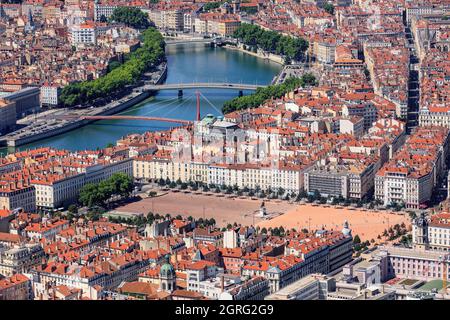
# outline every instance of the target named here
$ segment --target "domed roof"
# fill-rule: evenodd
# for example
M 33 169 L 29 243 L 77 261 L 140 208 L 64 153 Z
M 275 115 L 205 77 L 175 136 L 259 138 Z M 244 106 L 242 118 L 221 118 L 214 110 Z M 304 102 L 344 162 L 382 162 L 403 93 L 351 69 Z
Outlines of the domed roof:
M 170 257 L 169 255 L 166 255 L 165 260 L 166 258 L 166 262 L 161 266 L 160 271 L 160 277 L 165 278 L 170 278 L 175 276 L 175 270 L 173 266 L 171 265 L 169 261 Z
M 346 219 L 343 225 L 342 233 L 346 236 L 352 235 L 351 234 L 351 228 L 350 230 L 348 222 Z

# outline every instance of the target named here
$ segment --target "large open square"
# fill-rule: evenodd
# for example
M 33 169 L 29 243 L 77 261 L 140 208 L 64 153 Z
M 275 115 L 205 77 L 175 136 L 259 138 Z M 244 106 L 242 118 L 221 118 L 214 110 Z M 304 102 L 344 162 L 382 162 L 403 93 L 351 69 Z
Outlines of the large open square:
M 215 195 L 210 196 L 179 192 L 170 192 L 166 194 L 158 197 L 148 198 L 116 208 L 115 211 L 123 213 L 146 214 L 149 212 L 157 213 L 163 215 L 168 213 L 172 216 L 181 215 L 186 217 L 191 216 L 195 218 L 214 218 L 219 227 L 223 227 L 230 223 L 235 223 L 246 225 L 256 224 L 264 219 L 254 216 L 261 206 L 262 200 L 240 199 L 235 198 L 219 197 Z M 281 214 L 290 210 L 293 206 L 287 202 L 280 201 L 276 202 L 265 202 L 267 212 L 274 215 Z
M 319 229 L 323 228 L 328 229 L 341 230 L 345 220 L 348 220 L 353 235 L 359 235 L 362 240 L 367 240 L 376 239 L 378 235 L 382 234 L 384 230 L 390 227 L 403 222 L 408 226 L 410 223 L 408 217 L 403 214 L 396 214 L 385 212 L 362 211 L 357 209 L 316 206 L 306 204 L 304 205 L 293 205 L 289 211 L 282 215 L 270 220 L 261 221 L 258 225 L 265 228 L 282 226 L 285 228 L 293 228 L 300 229 L 304 228 L 311 229 Z
M 391 226 L 402 223 L 409 224 L 409 218 L 401 214 L 395 214 L 384 212 L 363 211 L 355 208 L 341 208 L 318 206 L 308 204 L 300 205 L 278 200 L 265 201 L 266 210 L 271 219 L 263 219 L 257 216 L 262 200 L 257 200 L 221 197 L 214 195 L 210 196 L 179 192 L 175 193 L 171 192 L 158 197 L 148 198 L 116 208 L 116 212 L 135 214 L 145 214 L 152 212 L 164 215 L 168 213 L 173 215 L 191 216 L 195 218 L 214 218 L 219 227 L 223 227 L 230 223 L 235 223 L 246 225 L 255 224 L 265 228 L 282 226 L 285 228 L 306 229 L 317 229 L 321 228 L 339 230 L 346 219 L 349 223 L 354 235 L 358 234 L 363 240 L 375 239 Z

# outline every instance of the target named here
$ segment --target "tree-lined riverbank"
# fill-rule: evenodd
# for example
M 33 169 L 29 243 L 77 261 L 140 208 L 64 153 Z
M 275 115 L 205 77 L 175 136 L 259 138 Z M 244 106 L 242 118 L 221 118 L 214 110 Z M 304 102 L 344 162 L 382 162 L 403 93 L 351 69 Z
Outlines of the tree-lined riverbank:
M 286 63 L 293 61 L 299 61 L 303 59 L 305 51 L 308 49 L 308 41 L 302 38 L 296 38 L 289 36 L 285 36 L 278 32 L 265 30 L 258 26 L 244 23 L 234 32 L 233 37 L 237 39 L 247 47 L 250 51 L 257 52 L 257 48 L 261 49 L 268 53 L 279 55 L 284 57 Z
M 311 74 L 306 74 L 299 78 L 290 78 L 285 80 L 283 84 L 271 85 L 262 88 L 258 88 L 255 93 L 247 96 L 238 97 L 226 102 L 223 106 L 222 111 L 224 114 L 239 110 L 250 108 L 255 108 L 259 106 L 269 99 L 274 98 L 280 98 L 289 92 L 299 87 L 310 86 L 315 85 L 316 81 L 315 77 Z
M 76 105 L 83 104 L 105 96 L 112 96 L 121 92 L 128 86 L 136 84 L 145 72 L 159 64 L 165 60 L 165 43 L 163 38 L 159 31 L 154 28 L 150 28 L 142 32 L 142 46 L 125 57 L 125 62 L 105 75 L 94 80 L 75 83 L 69 85 L 63 88 L 60 97 L 61 104 L 65 107 L 72 107 Z
M 173 46 L 167 46 L 166 53 L 168 71 L 165 83 L 214 82 L 224 82 L 258 84 L 270 84 L 274 76 L 280 72 L 281 65 L 237 51 L 220 48 L 214 48 L 200 44 L 181 44 Z M 174 124 L 159 121 L 129 120 L 104 120 L 95 122 L 69 132 L 21 146 L 20 150 L 45 146 L 71 150 L 80 150 L 102 148 L 128 134 L 168 129 Z M 121 113 L 126 115 L 164 117 L 187 120 L 195 120 L 196 109 L 195 90 L 184 90 L 184 95 L 182 99 L 178 99 L 176 90 L 161 91 L 145 101 L 136 105 Z M 209 89 L 200 91 L 208 100 L 201 98 L 201 115 L 210 114 L 221 116 L 221 108 L 224 103 L 238 96 L 238 91 L 215 89 Z M 251 92 L 244 92 L 244 94 L 251 94 Z M 0 151 L 7 152 L 6 148 Z M 11 148 L 9 152 L 15 151 Z

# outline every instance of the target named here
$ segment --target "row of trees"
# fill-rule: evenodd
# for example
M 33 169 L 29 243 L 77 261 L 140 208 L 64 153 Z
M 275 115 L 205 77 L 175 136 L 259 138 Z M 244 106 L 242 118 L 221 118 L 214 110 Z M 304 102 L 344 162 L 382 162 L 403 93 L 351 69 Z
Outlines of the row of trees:
M 292 193 L 288 194 L 284 188 L 272 189 L 263 190 L 258 186 L 254 189 L 249 189 L 248 187 L 240 188 L 237 185 L 231 186 L 223 184 L 221 185 L 211 184 L 207 184 L 200 182 L 188 181 L 190 182 L 183 182 L 179 179 L 176 181 L 172 181 L 168 178 L 166 179 L 159 179 L 158 183 L 160 187 L 178 188 L 182 190 L 187 190 L 188 188 L 193 191 L 213 192 L 217 193 L 234 194 L 238 196 L 246 195 L 251 196 L 257 196 L 260 198 L 282 198 L 287 200 L 296 198 L 298 194 Z
M 346 206 L 355 205 L 359 208 L 367 204 L 370 209 L 383 204 L 378 199 L 372 200 L 368 197 L 361 199 L 353 199 L 345 198 L 341 195 L 337 196 L 323 196 L 318 189 L 311 193 L 307 193 L 305 190 L 301 190 L 298 194 L 294 192 L 288 193 L 283 188 L 262 190 L 258 185 L 253 189 L 247 188 L 249 187 L 240 188 L 236 185 L 232 186 L 223 184 L 222 185 L 208 184 L 193 181 L 183 182 L 179 179 L 176 181 L 172 181 L 169 178 L 165 179 L 160 179 L 156 182 L 162 187 L 167 187 L 172 189 L 177 188 L 183 190 L 187 190 L 209 192 L 230 194 L 234 194 L 238 196 L 245 196 L 272 199 L 293 200 L 298 202 L 303 200 L 309 203 L 318 202 L 322 204 L 329 203 L 333 205 L 341 205 Z M 155 193 L 150 196 L 156 196 L 156 191 Z
M 299 61 L 304 57 L 304 53 L 308 48 L 309 44 L 304 38 L 296 38 L 282 35 L 278 32 L 265 30 L 256 25 L 253 25 L 244 23 L 234 32 L 233 36 L 246 45 L 252 47 L 257 47 L 267 52 L 268 52 L 284 56 L 287 61 L 295 60 Z
M 110 216 L 108 221 L 115 223 L 122 223 L 130 225 L 138 226 L 142 226 L 146 224 L 152 225 L 155 220 L 166 219 L 172 219 L 172 214 L 161 215 L 157 213 L 155 214 L 150 212 L 145 216 L 141 215 L 127 218 L 118 216 L 119 217 Z M 214 218 L 206 219 L 200 218 L 196 220 L 196 226 L 202 227 L 215 226 L 216 222 Z M 182 220 L 183 219 L 181 215 L 177 215 L 173 219 Z M 189 216 L 187 221 L 193 221 L 193 217 Z
M 90 207 L 97 206 L 104 206 L 108 200 L 115 196 L 124 198 L 130 196 L 133 190 L 133 181 L 131 177 L 123 173 L 117 173 L 112 175 L 109 179 L 96 183 L 87 184 L 81 188 L 79 200 L 82 205 Z
M 206 12 L 214 10 L 219 8 L 223 3 L 222 1 L 219 1 L 215 2 L 210 2 L 206 3 L 203 7 L 203 11 Z
M 235 98 L 231 100 L 224 103 L 222 110 L 224 114 L 239 110 L 250 108 L 254 108 L 259 106 L 269 99 L 274 98 L 279 98 L 283 96 L 287 93 L 299 87 L 310 86 L 316 85 L 316 79 L 314 75 L 308 73 L 299 78 L 291 77 L 287 79 L 282 84 L 272 85 L 265 87 L 258 88 L 253 94 L 245 96 Z
M 134 7 L 117 7 L 113 12 L 109 19 L 110 22 L 118 23 L 122 23 L 130 27 L 137 29 L 146 29 L 152 25 L 148 18 L 148 15 L 144 13 L 141 9 Z
M 387 230 L 385 229 L 382 235 L 390 241 L 394 240 L 407 234 L 408 233 L 408 229 L 403 221 L 401 224 L 396 224 L 392 227 L 391 227 Z
M 273 236 L 280 236 L 282 237 L 288 235 L 292 232 L 296 232 L 298 231 L 294 228 L 293 228 L 289 230 L 285 230 L 283 226 L 279 226 L 281 227 L 277 227 L 271 228 L 270 226 L 267 230 L 264 226 L 261 230 L 260 228 L 260 233 L 263 234 L 269 234 Z M 307 234 L 309 233 L 308 229 L 304 228 L 300 230 L 303 233 Z M 260 227 L 257 227 L 257 231 L 258 229 Z
M 353 249 L 357 256 L 359 256 L 359 254 L 367 249 L 370 245 L 370 243 L 374 243 L 375 241 L 373 238 L 370 242 L 367 240 L 363 242 L 360 239 L 359 235 L 355 235 L 355 236 L 353 239 Z
M 63 107 L 72 107 L 79 104 L 84 104 L 101 97 L 105 97 L 123 91 L 126 86 L 136 84 L 140 79 L 143 73 L 162 62 L 165 58 L 165 43 L 161 34 L 154 28 L 149 28 L 142 33 L 142 46 L 125 57 L 125 62 L 119 66 L 117 66 L 105 75 L 94 80 L 74 83 L 64 87 L 61 93 L 60 100 Z
M 301 190 L 298 194 L 294 192 L 289 193 L 289 192 L 282 188 L 262 190 L 258 185 L 253 189 L 247 188 L 249 187 L 240 188 L 236 185 L 232 186 L 223 184 L 221 185 L 209 184 L 193 181 L 183 182 L 179 179 L 176 181 L 171 181 L 169 178 L 156 180 L 160 187 L 167 187 L 172 189 L 177 188 L 181 190 L 187 190 L 209 192 L 230 194 L 234 194 L 238 196 L 246 196 L 273 199 L 278 199 L 299 201 L 303 200 L 310 203 L 319 201 L 322 204 L 330 203 L 333 205 L 338 205 L 349 206 L 353 204 L 358 207 L 362 207 L 368 203 L 370 208 L 372 208 L 383 203 L 378 200 L 371 201 L 368 197 L 361 200 L 344 198 L 342 195 L 336 196 L 323 196 L 318 189 L 311 193 L 307 193 L 305 190 Z M 152 195 L 155 196 L 156 192 Z

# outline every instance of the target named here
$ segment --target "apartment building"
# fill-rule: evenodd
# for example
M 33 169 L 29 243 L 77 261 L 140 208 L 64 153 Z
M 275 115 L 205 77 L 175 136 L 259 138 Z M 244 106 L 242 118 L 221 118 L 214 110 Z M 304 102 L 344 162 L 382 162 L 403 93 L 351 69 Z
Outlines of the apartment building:
M 269 293 L 269 281 L 261 277 L 255 277 L 235 286 L 229 290 L 222 292 L 219 296 L 219 300 L 263 300 Z
M 256 264 L 248 264 L 243 266 L 241 270 L 241 275 L 250 277 L 259 276 L 269 280 L 269 289 L 271 293 L 275 292 L 306 275 L 306 271 L 303 267 L 304 261 L 300 258 L 290 255 L 292 256 L 284 256 L 278 259 L 271 259 L 267 257 L 263 258 Z
M 51 209 L 56 209 L 62 207 L 66 207 L 78 200 L 80 188 L 89 183 L 98 183 L 109 178 L 115 173 L 124 173 L 132 177 L 132 159 L 126 158 L 112 161 L 97 161 L 84 166 L 81 159 L 79 163 L 74 159 L 74 163 L 68 163 L 62 168 L 62 172 L 46 172 L 34 175 L 31 181 L 36 190 L 36 206 L 44 210 Z
M 151 10 L 149 12 L 149 18 L 159 29 L 171 31 L 184 31 L 184 24 L 185 18 L 183 10 L 174 9 L 170 8 L 171 9 Z
M 371 103 L 355 103 L 349 104 L 351 103 L 342 106 L 342 115 L 345 117 L 362 117 L 364 122 L 364 130 L 369 129 L 373 124 L 373 123 L 377 121 L 377 110 L 375 106 Z
M 94 21 L 100 21 L 103 17 L 107 19 L 111 17 L 115 9 L 119 7 L 137 7 L 141 9 L 145 9 L 148 7 L 148 3 L 140 0 L 127 1 L 119 0 L 95 0 L 93 9 L 94 17 Z
M 149 268 L 149 261 L 145 254 L 140 257 L 134 253 L 125 253 L 127 254 L 112 256 L 107 260 L 102 262 L 98 262 L 90 266 L 83 266 L 76 263 L 71 264 L 56 262 L 50 262 L 45 265 L 40 266 L 32 270 L 34 281 L 40 283 L 35 288 L 35 295 L 38 295 L 45 290 L 45 286 L 54 283 L 80 289 L 90 298 L 94 293 L 94 287 L 98 285 L 108 290 L 117 287 L 125 281 L 134 281 L 138 279 L 138 275 Z
M 318 41 L 320 42 L 314 43 L 316 44 L 317 60 L 322 63 L 329 64 L 333 64 L 335 61 L 336 47 L 336 43 L 335 39 L 328 39 L 324 38 L 323 41 Z
M 115 9 L 118 8 L 118 4 L 110 3 L 107 2 L 103 3 L 98 2 L 100 1 L 95 1 L 94 6 L 94 17 L 95 21 L 99 21 L 103 18 L 101 17 L 107 18 L 111 17 Z
M 36 190 L 34 186 L 20 185 L 12 183 L 8 183 L 2 186 L 0 182 L 0 209 L 5 210 L 14 210 L 20 208 L 27 212 L 35 212 L 36 208 Z
M 438 4 L 433 1 L 428 0 L 424 1 L 415 2 L 411 1 L 406 2 L 406 20 L 409 25 L 414 17 L 415 18 L 430 15 L 436 15 L 443 16 L 450 12 L 450 5 L 447 3 Z
M 304 174 L 304 187 L 306 192 L 313 194 L 316 190 L 319 191 L 322 196 L 327 197 L 331 196 L 336 197 L 343 196 L 341 197 L 348 198 L 349 181 L 346 171 L 342 172 L 335 170 L 331 171 L 329 167 L 324 169 L 317 167 L 318 168 L 313 168 Z
M 450 109 L 447 107 L 430 107 L 426 108 L 421 108 L 419 112 L 419 122 L 421 126 L 441 126 L 445 127 L 450 128 L 450 115 L 449 113 Z
M 285 287 L 280 290 L 273 293 L 265 298 L 265 300 L 326 300 L 328 292 L 332 291 L 335 286 L 335 280 L 326 276 L 318 274 L 311 274 Z
M 95 24 L 91 23 L 85 23 L 78 25 L 73 25 L 70 29 L 70 34 L 69 36 L 71 44 L 75 46 L 82 45 L 95 45 L 97 40 L 97 32 Z
M 20 170 L 22 166 L 22 162 L 20 161 L 11 161 L 0 158 L 0 174 L 4 174 L 19 170 Z
M 208 34 L 213 34 L 218 35 L 224 37 L 231 36 L 234 32 L 240 25 L 240 19 L 235 15 L 212 13 L 205 13 L 195 17 L 194 26 L 195 32 L 199 33 Z
M 207 279 L 215 277 L 218 271 L 215 263 L 209 261 L 203 260 L 194 262 L 186 267 L 187 281 L 187 290 L 196 292 L 205 293 L 205 289 L 203 281 Z M 200 287 L 203 283 L 203 288 Z
M 220 20 L 216 23 L 214 22 L 211 26 L 211 30 L 217 30 L 217 34 L 223 37 L 227 37 L 232 36 L 237 29 L 240 25 L 241 24 L 240 20 L 236 19 L 222 19 L 224 20 Z
M 412 241 L 414 248 L 425 250 L 448 251 L 450 250 L 450 214 L 446 212 L 440 212 L 442 213 L 434 214 L 428 217 L 423 213 L 413 221 L 412 228 Z
M 10 277 L 0 280 L 0 300 L 31 300 L 33 297 L 33 292 L 31 282 L 25 275 L 21 274 L 15 274 Z
M 284 256 L 276 258 L 265 256 L 255 261 L 248 261 L 244 263 L 241 269 L 242 276 L 261 276 L 269 280 L 270 293 L 273 293 L 306 276 L 313 273 L 322 273 L 326 274 L 339 268 L 350 261 L 352 253 L 351 232 L 348 228 L 344 228 L 342 232 L 318 232 L 314 237 L 310 237 L 308 241 L 291 239 L 286 246 Z M 329 263 L 331 258 L 332 264 Z
M 189 33 L 193 31 L 194 30 L 195 18 L 195 14 L 190 12 L 188 12 L 183 14 L 183 24 L 184 32 L 188 32 Z
M 126 156 L 118 156 L 113 158 L 109 157 L 98 158 L 93 164 L 87 165 L 82 166 L 81 171 L 79 168 L 77 172 L 81 172 L 85 174 L 85 183 L 98 183 L 109 178 L 116 173 L 123 173 L 131 177 L 133 176 L 133 159 Z M 74 164 L 75 168 L 77 167 L 76 161 Z
M 299 192 L 303 185 L 302 172 L 301 166 L 291 166 L 287 164 L 282 164 L 278 166 L 261 166 L 249 164 L 211 164 L 200 162 L 178 162 L 172 161 L 168 152 L 158 152 L 154 155 L 148 155 L 134 159 L 133 168 L 133 174 L 136 179 L 155 180 L 163 179 L 173 181 L 179 180 L 183 182 L 194 181 L 217 185 L 235 186 L 236 185 L 240 188 L 244 188 L 266 190 L 270 189 L 275 190 L 281 188 L 289 192 Z
M 320 192 L 321 196 L 328 197 L 342 197 L 346 199 L 353 199 L 360 200 L 366 197 L 373 190 L 375 173 L 380 168 L 380 160 L 375 157 L 372 161 L 351 163 L 351 162 L 339 164 L 316 165 L 316 166 L 304 174 L 304 187 L 306 192 L 313 194 L 316 190 Z
M 80 190 L 85 184 L 85 174 L 74 174 L 68 174 L 70 173 L 61 175 L 57 174 L 36 176 L 31 182 L 36 190 L 36 206 L 43 209 L 56 209 L 62 207 L 66 207 L 71 204 L 77 202 Z
M 406 208 L 412 208 L 417 209 L 426 206 L 427 201 L 431 198 L 433 189 L 438 180 L 444 172 L 445 166 L 445 160 L 448 154 L 448 140 L 449 133 L 448 129 L 440 127 L 420 127 L 413 135 L 409 137 L 405 144 L 390 162 L 384 165 L 382 169 L 377 172 L 375 180 L 375 198 L 383 202 L 384 205 L 395 204 L 404 204 Z
M 44 258 L 45 254 L 40 244 L 26 244 L 17 248 L 13 248 L 5 251 L 0 251 L 0 274 L 8 277 L 13 275 L 17 273 L 25 273 L 29 272 L 32 267 L 37 265 L 41 263 L 43 258 Z
M 23 231 L 23 235 L 30 239 L 38 241 L 42 239 L 51 240 L 55 240 L 57 234 L 58 234 L 63 230 L 69 228 L 69 221 L 65 220 L 60 220 L 48 221 L 45 217 L 42 222 L 35 223 L 31 223 L 25 227 Z
M 57 106 L 59 102 L 59 96 L 61 91 L 61 87 L 54 85 L 48 84 L 44 84 L 40 89 L 40 97 L 41 103 L 43 106 L 47 106 L 52 107 Z
M 362 136 L 364 132 L 364 118 L 362 117 L 351 117 L 347 118 L 343 118 L 339 119 L 339 133 L 344 134 L 349 134 L 354 136 L 358 138 Z
M 170 152 L 158 151 L 153 155 L 145 155 L 134 159 L 133 164 L 133 175 L 135 179 L 144 179 L 148 181 L 153 180 L 158 180 L 160 179 L 174 181 L 181 180 L 182 182 L 195 181 L 207 182 L 206 173 L 207 164 L 199 164 L 192 162 L 191 163 L 173 162 Z
M 210 165 L 208 169 L 208 183 L 220 186 L 221 185 L 232 186 L 236 185 L 240 188 L 258 189 L 266 191 L 270 189 L 273 190 L 277 190 L 281 188 L 290 193 L 293 192 L 298 193 L 303 186 L 301 167 L 289 166 L 276 166 L 272 167 L 268 166 L 267 167 L 249 164 L 235 165 L 215 164 L 217 165 Z

